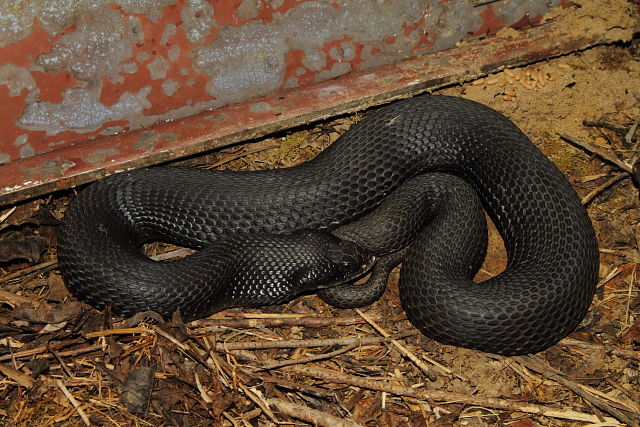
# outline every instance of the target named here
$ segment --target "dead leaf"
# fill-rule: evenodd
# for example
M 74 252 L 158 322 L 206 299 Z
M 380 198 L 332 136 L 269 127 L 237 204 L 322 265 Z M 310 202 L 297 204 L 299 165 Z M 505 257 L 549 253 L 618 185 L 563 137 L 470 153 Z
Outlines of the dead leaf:
M 13 312 L 13 319 L 26 320 L 33 323 L 47 323 L 57 324 L 68 321 L 80 314 L 82 310 L 82 303 L 75 301 L 71 301 L 63 304 L 49 304 L 44 302 L 35 307 L 30 305 L 21 305 L 16 307 Z
M 628 330 L 625 335 L 620 338 L 620 342 L 628 344 L 631 343 L 640 344 L 640 317 L 634 323 Z
M 529 418 L 524 418 L 508 425 L 511 427 L 531 427 L 535 426 L 535 423 Z
M 125 382 L 124 389 L 120 396 L 120 399 L 131 413 L 139 414 L 144 417 L 148 409 L 155 376 L 155 367 L 151 366 L 147 367 L 140 367 L 132 369 L 129 373 Z
M 60 274 L 52 273 L 47 277 L 47 283 L 49 290 L 47 297 L 48 301 L 62 302 L 68 299 L 71 293 L 68 291 Z
M 376 413 L 380 410 L 381 406 L 381 400 L 377 397 L 366 398 L 359 400 L 356 404 L 353 413 L 353 418 L 364 424 L 371 420 L 375 419 L 374 417 Z
M 27 223 L 39 224 L 32 218 L 39 212 L 40 208 L 44 203 L 43 199 L 38 199 L 16 206 L 15 208 L 0 225 L 0 230 L 4 229 L 11 226 L 21 226 Z
M 49 245 L 49 241 L 39 236 L 26 236 L 22 233 L 18 232 L 8 232 L 0 240 L 0 262 L 7 262 L 20 259 L 28 260 L 32 264 L 40 260 L 41 256 Z

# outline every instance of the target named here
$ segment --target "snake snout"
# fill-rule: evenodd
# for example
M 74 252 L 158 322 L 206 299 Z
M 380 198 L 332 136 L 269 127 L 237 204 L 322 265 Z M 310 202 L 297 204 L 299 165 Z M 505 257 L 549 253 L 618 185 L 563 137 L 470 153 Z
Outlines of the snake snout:
M 372 268 L 376 261 L 376 257 L 357 244 L 353 242 L 336 238 L 335 243 L 329 246 L 327 253 L 327 257 L 335 267 L 334 279 L 323 288 L 345 283 L 361 276 L 366 273 Z
M 338 239 L 335 245 L 331 245 L 327 251 L 327 255 L 329 259 L 341 268 L 348 274 L 354 267 L 357 271 L 368 270 L 372 266 L 375 261 L 375 257 L 357 244 L 351 241 Z
M 374 265 L 377 258 L 355 243 L 337 238 L 327 232 L 320 231 L 308 232 L 320 254 L 314 261 L 297 270 L 296 279 L 300 287 L 309 290 L 316 290 L 334 286 L 348 282 L 368 272 Z

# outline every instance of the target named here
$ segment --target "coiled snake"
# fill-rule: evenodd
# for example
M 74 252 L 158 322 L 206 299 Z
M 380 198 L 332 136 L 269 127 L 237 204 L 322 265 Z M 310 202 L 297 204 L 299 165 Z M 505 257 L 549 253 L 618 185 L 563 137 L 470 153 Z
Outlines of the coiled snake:
M 492 109 L 469 100 L 442 96 L 420 96 L 394 103 L 374 111 L 314 159 L 292 168 L 250 172 L 209 171 L 169 167 L 149 168 L 118 174 L 90 185 L 70 207 L 59 230 L 59 257 L 62 275 L 73 294 L 99 308 L 109 304 L 117 315 L 152 309 L 167 317 L 178 308 L 187 321 L 228 307 L 279 304 L 302 292 L 326 288 L 353 278 L 371 266 L 374 260 L 399 249 L 397 242 L 382 248 L 368 248 L 366 242 L 348 242 L 350 232 L 330 234 L 330 230 L 356 222 L 365 233 L 382 236 L 383 230 L 368 220 L 391 193 L 402 192 L 402 184 L 426 172 L 425 199 L 408 198 L 429 208 L 426 215 L 410 215 L 406 222 L 426 222 L 423 231 L 412 231 L 401 271 L 400 296 L 409 320 L 427 336 L 446 343 L 502 354 L 518 354 L 543 350 L 571 332 L 583 318 L 593 297 L 598 269 L 598 252 L 595 234 L 585 210 L 565 177 L 510 120 Z M 479 202 L 496 224 L 505 242 L 509 264 L 503 273 L 479 285 L 471 280 L 482 260 L 486 238 L 474 236 L 484 228 Z M 138 245 L 147 240 L 166 240 L 203 250 L 179 262 L 153 262 L 139 252 Z M 403 225 L 404 219 L 386 222 Z M 456 198 L 452 208 L 446 202 Z

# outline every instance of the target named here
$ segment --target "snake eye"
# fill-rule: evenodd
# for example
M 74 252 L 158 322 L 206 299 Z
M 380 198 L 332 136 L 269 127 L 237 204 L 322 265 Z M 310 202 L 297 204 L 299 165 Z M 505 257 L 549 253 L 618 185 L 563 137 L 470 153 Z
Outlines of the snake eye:
M 369 270 L 375 261 L 375 257 L 366 251 L 361 247 L 355 243 L 345 240 L 339 240 L 338 245 L 332 245 L 327 252 L 327 256 L 332 263 L 334 263 L 337 269 L 335 280 L 337 282 L 346 282 L 364 273 Z
M 328 233 L 323 232 L 307 233 L 313 242 L 316 249 L 320 249 L 313 261 L 299 267 L 292 276 L 294 284 L 302 290 L 317 290 L 345 283 L 363 274 L 370 269 L 375 260 L 373 256 L 353 242 L 342 240 Z
M 352 242 L 344 240 L 340 240 L 337 245 L 334 245 L 329 248 L 327 255 L 329 260 L 342 267 L 347 267 L 347 268 L 359 265 L 366 264 L 369 256 L 360 246 Z

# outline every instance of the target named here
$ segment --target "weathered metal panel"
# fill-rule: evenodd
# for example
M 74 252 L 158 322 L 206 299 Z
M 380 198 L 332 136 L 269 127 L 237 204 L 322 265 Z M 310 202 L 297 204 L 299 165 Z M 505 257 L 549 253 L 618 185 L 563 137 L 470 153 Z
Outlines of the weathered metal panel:
M 561 1 L 499 1 L 475 7 L 472 1 L 409 0 L 279 1 L 238 0 L 228 1 L 133 0 L 68 2 L 20 1 L 0 12 L 0 109 L 3 133 L 0 143 L 0 205 L 83 183 L 116 171 L 158 163 L 298 124 L 365 107 L 485 73 L 500 66 L 519 63 L 584 47 L 607 39 L 602 34 L 576 33 L 551 22 L 535 27 L 551 6 L 569 6 Z M 508 36 L 487 38 L 507 25 L 521 30 Z

